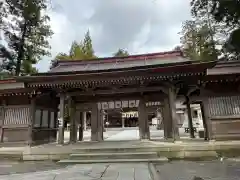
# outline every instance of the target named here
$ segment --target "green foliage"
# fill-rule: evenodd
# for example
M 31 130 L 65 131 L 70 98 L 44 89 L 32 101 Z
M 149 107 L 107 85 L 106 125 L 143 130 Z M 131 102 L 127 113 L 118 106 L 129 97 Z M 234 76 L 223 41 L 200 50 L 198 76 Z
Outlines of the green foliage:
M 208 14 L 208 16 L 212 18 L 216 24 L 222 26 L 222 30 L 226 30 L 225 34 L 228 39 L 224 38 L 224 43 L 222 43 L 223 47 L 223 51 L 228 58 L 235 59 L 239 59 L 240 55 L 240 48 L 239 50 L 240 44 L 239 38 L 240 36 L 240 1 L 238 0 L 230 0 L 226 1 L 222 0 L 192 0 L 191 3 L 192 11 L 192 15 L 193 13 L 194 17 L 198 17 L 207 10 Z
M 79 43 L 77 41 L 73 41 L 70 49 L 68 54 L 66 53 L 60 53 L 53 59 L 51 64 L 51 68 L 55 67 L 57 63 L 57 61 L 62 60 L 84 60 L 97 58 L 94 53 L 94 48 L 93 50 L 92 42 L 91 38 L 90 33 L 88 30 L 87 33 L 86 33 L 83 41 Z
M 205 10 L 205 9 L 209 9 L 209 12 L 214 18 L 217 22 L 223 22 L 231 26 L 235 26 L 240 24 L 240 1 L 238 0 L 197 0 L 193 0 L 191 1 L 192 13 L 195 17 L 196 16 L 201 12 Z
M 49 51 L 50 46 L 48 42 L 48 38 L 52 36 L 52 32 L 48 23 L 50 19 L 44 12 L 47 8 L 47 4 L 46 0 L 4 0 L 4 15 L 8 21 L 3 22 L 4 32 L 4 36 L 7 43 L 8 49 L 10 50 L 12 59 L 13 58 L 15 67 L 13 67 L 16 75 L 25 74 L 30 74 L 36 72 L 36 69 L 31 66 L 37 63 L 41 58 L 43 56 L 49 55 Z
M 112 55 L 115 57 L 122 57 L 129 56 L 129 54 L 126 50 L 120 49 L 115 53 Z
M 94 54 L 94 50 L 92 44 L 91 35 L 90 37 L 90 33 L 88 30 L 86 34 L 85 33 L 85 37 L 82 44 L 81 42 L 80 45 L 79 44 L 81 51 L 82 49 L 83 55 L 83 59 L 92 59 L 97 57 Z
M 175 46 L 173 49 L 173 51 L 182 51 L 182 47 L 178 45 L 179 46 Z
M 70 49 L 68 59 L 75 60 L 79 59 L 83 59 L 84 57 L 83 55 L 82 44 L 80 44 L 75 41 L 73 41 L 73 42 Z M 65 57 L 67 57 L 66 54 Z
M 224 49 L 223 49 L 226 53 L 227 58 L 231 60 L 240 60 L 240 28 L 235 30 L 231 33 L 230 37 L 229 37 L 224 45 Z
M 212 35 L 213 35 L 211 30 L 208 25 L 201 22 L 199 22 L 195 20 L 188 20 L 190 21 L 185 21 L 183 24 L 182 31 L 180 32 L 181 38 L 182 47 L 184 54 L 192 60 L 203 61 L 207 61 L 216 60 L 218 52 L 215 47 L 216 42 L 213 40 Z

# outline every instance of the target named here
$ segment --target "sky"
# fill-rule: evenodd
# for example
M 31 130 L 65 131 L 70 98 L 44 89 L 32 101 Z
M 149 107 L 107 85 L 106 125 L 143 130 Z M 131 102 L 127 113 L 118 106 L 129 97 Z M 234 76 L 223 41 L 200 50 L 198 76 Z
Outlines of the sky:
M 83 40 L 85 34 L 89 29 L 91 37 L 96 56 L 105 57 L 110 56 L 120 48 L 127 50 L 131 54 L 136 54 L 156 52 L 167 51 L 171 50 L 177 45 L 179 45 L 179 37 L 178 33 L 181 29 L 182 22 L 191 18 L 190 11 L 190 0 L 73 0 L 69 1 L 65 0 L 53 0 L 49 13 L 51 19 L 50 24 L 54 33 L 54 34 L 50 40 L 51 47 L 51 57 L 44 57 L 36 66 L 40 72 L 48 71 L 51 59 L 55 57 L 57 53 L 62 52 L 68 53 L 73 40 L 79 41 Z

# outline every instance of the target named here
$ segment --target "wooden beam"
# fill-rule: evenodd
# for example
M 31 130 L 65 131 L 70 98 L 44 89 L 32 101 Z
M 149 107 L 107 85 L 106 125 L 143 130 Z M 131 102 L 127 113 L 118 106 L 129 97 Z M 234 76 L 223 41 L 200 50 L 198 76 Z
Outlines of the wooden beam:
M 130 88 L 126 88 L 111 90 L 99 90 L 88 92 L 90 91 L 84 92 L 80 91 L 70 92 L 67 93 L 69 97 L 70 96 L 77 96 L 94 95 L 102 95 L 119 94 L 133 93 L 140 92 L 138 93 L 144 92 L 152 92 L 165 91 L 166 88 L 162 86 L 157 86 L 153 87 L 142 87 Z
M 86 96 L 80 96 L 76 97 L 76 101 L 77 103 L 88 102 L 97 102 L 112 101 L 116 101 L 133 100 L 137 100 L 141 98 L 141 94 L 136 93 L 133 93 L 129 94 L 117 94 L 112 96 L 104 95 Z M 148 94 L 144 95 L 147 101 L 162 101 L 165 96 L 164 94 L 156 93 L 150 93 L 152 94 Z

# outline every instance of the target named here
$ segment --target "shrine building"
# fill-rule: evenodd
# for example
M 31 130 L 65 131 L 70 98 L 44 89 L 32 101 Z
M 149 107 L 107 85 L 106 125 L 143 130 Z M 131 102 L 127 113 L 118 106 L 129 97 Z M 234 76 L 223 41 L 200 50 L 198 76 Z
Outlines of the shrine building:
M 154 109 L 158 109 L 163 119 L 164 140 L 175 141 L 180 139 L 179 132 L 178 121 L 176 113 L 176 100 L 183 99 L 188 111 L 190 137 L 194 138 L 194 133 L 191 113 L 190 108 L 190 104 L 200 104 L 203 118 L 205 140 L 227 140 L 240 139 L 240 67 L 240 62 L 232 61 L 205 61 L 203 62 L 193 61 L 183 56 L 181 52 L 177 51 L 166 52 L 136 55 L 132 55 L 125 57 L 119 57 L 101 58 L 89 60 L 62 60 L 58 62 L 56 66 L 46 73 L 39 73 L 29 76 L 24 76 L 7 79 L 0 81 L 0 100 L 1 104 L 0 113 L 0 144 L 16 143 L 21 144 L 35 145 L 57 141 L 60 145 L 64 143 L 65 118 L 66 110 L 70 109 L 69 113 L 70 119 L 70 142 L 74 143 L 82 140 L 83 134 L 84 118 L 80 118 L 89 111 L 91 115 L 90 121 L 91 127 L 91 141 L 103 141 L 104 123 L 103 117 L 106 112 L 123 109 L 131 111 L 137 112 L 139 132 L 140 139 L 150 139 L 150 135 L 148 119 L 148 113 Z M 67 103 L 68 108 L 65 108 Z

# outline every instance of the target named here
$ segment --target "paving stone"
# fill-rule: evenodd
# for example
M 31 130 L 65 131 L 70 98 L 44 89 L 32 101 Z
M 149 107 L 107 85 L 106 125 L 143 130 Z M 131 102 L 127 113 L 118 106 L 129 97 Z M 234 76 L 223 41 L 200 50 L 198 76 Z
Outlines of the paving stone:
M 203 179 L 204 180 L 239 180 L 240 178 L 240 163 L 234 162 L 222 161 L 224 162 L 216 161 L 195 162 L 189 161 L 173 161 L 173 162 L 162 164 L 157 165 L 156 167 L 159 172 L 161 178 L 165 180 L 194 180 L 194 177 L 198 177 Z
M 103 175 L 102 179 L 104 180 L 113 179 L 111 180 L 116 180 L 117 179 L 119 174 L 118 171 L 118 167 L 115 165 L 109 165 L 106 170 L 104 174 Z
M 149 167 L 145 164 L 141 164 L 140 163 L 141 167 L 135 168 L 134 175 L 134 179 L 141 180 L 151 180 L 151 178 L 148 168 Z
M 134 180 L 134 170 L 135 170 L 134 166 L 132 167 L 124 168 L 120 168 L 118 171 L 118 175 L 117 180 Z

